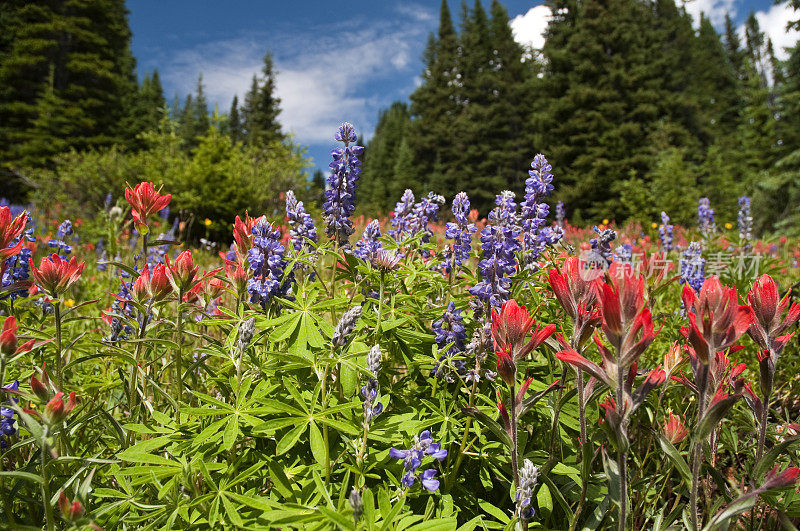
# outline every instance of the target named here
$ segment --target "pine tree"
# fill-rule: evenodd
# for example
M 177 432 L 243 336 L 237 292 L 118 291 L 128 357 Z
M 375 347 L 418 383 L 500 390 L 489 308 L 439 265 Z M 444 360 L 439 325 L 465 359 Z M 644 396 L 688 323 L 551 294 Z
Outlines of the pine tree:
M 228 126 L 229 132 L 232 142 L 239 142 L 242 138 L 242 125 L 239 112 L 239 107 L 238 96 L 234 95 L 228 117 Z
M 245 97 L 245 104 L 243 110 L 244 135 L 246 140 L 249 144 L 264 147 L 275 141 L 282 142 L 285 138 L 278 120 L 280 112 L 280 100 L 276 95 L 276 75 L 272 54 L 268 52 L 265 56 L 260 79 L 254 74 L 250 90 Z
M 134 70 L 135 62 L 130 52 L 130 33 L 124 0 L 67 0 L 63 2 L 8 0 L 3 5 L 4 40 L 0 68 L 0 146 L 7 150 L 3 158 L 15 165 L 37 165 L 45 163 L 56 145 L 81 149 L 108 145 L 125 140 L 125 118 L 128 104 L 133 101 L 136 90 Z M 77 118 L 77 122 L 66 123 L 53 117 L 52 113 Z
M 443 174 L 449 167 L 452 175 L 456 173 L 455 162 L 458 156 L 455 135 L 455 120 L 461 106 L 461 88 L 463 80 L 458 61 L 458 39 L 446 0 L 442 0 L 440 11 L 440 21 L 437 35 L 430 34 L 423 56 L 425 65 L 422 74 L 422 84 L 412 93 L 410 111 L 414 119 L 405 138 L 413 159 L 409 176 L 423 188 L 444 191 L 445 184 L 450 177 Z M 418 193 L 426 193 L 428 190 L 413 190 Z M 400 199 L 392 196 L 393 202 Z
M 380 113 L 374 134 L 367 146 L 363 159 L 363 171 L 359 186 L 359 205 L 363 205 L 371 212 L 389 212 L 393 207 L 405 188 L 398 190 L 400 186 L 411 187 L 410 183 L 397 183 L 393 181 L 395 174 L 395 167 L 401 143 L 408 133 L 410 125 L 410 115 L 407 104 L 400 102 L 395 102 L 387 109 Z

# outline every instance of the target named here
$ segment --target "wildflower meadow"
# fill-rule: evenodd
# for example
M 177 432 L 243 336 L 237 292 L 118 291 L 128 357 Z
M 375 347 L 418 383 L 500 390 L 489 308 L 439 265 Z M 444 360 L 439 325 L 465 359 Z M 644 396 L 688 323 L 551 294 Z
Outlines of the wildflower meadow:
M 560 202 L 551 214 L 547 199 L 558 184 L 558 172 L 541 153 L 532 158 L 522 198 L 498 189 L 495 208 L 480 220 L 466 193 L 456 193 L 450 205 L 436 192 L 418 198 L 406 189 L 389 219 L 355 217 L 362 152 L 353 126 L 346 122 L 332 132 L 332 157 L 321 216 L 312 216 L 291 190 L 284 191 L 285 210 L 265 214 L 242 212 L 230 221 L 230 246 L 190 245 L 180 213 L 170 213 L 171 191 L 154 182 L 131 183 L 85 219 L 53 219 L 36 207 L 0 206 L 1 317 L 0 354 L 0 520 L 6 529 L 331 529 L 403 530 L 546 529 L 794 529 L 800 520 L 800 497 L 797 490 L 800 443 L 797 322 L 800 317 L 800 243 L 786 239 L 755 240 L 749 198 L 738 198 L 739 211 L 723 215 L 738 222 L 723 225 L 708 198 L 699 201 L 695 226 L 672 225 L 669 211 L 653 222 L 574 227 Z

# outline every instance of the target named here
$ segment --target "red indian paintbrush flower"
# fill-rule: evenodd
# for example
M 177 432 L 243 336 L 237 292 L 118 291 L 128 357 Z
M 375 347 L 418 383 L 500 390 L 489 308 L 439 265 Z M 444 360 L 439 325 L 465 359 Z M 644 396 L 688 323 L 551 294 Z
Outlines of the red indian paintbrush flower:
M 76 500 L 70 503 L 67 497 L 63 491 L 60 491 L 59 496 L 58 505 L 63 517 L 68 521 L 73 521 L 79 519 L 85 512 L 84 508 L 80 502 Z
M 688 430 L 680 416 L 673 415 L 671 411 L 663 426 L 663 433 L 667 440 L 674 445 L 683 441 L 688 434 Z
M 146 300 L 151 299 L 155 302 L 161 301 L 172 292 L 172 287 L 167 276 L 164 264 L 157 264 L 154 269 L 152 275 L 150 274 L 149 265 L 145 265 L 138 278 L 134 283 L 132 288 L 134 299 L 140 303 L 144 303 Z
M 75 407 L 77 403 L 75 392 L 71 392 L 67 403 L 65 405 L 63 399 L 64 393 L 60 391 L 45 405 L 43 419 L 49 424 L 57 424 L 64 421 L 67 416 Z
M 646 306 L 644 296 L 644 278 L 640 275 L 635 275 L 631 266 L 614 262 L 609 271 L 610 284 L 603 282 L 600 296 L 601 312 L 603 321 L 602 329 L 609 342 L 616 350 L 619 365 L 627 368 L 639 358 L 644 351 L 653 341 L 657 333 L 654 329 L 650 310 Z
M 35 282 L 40 288 L 56 299 L 79 279 L 83 271 L 85 265 L 82 261 L 79 265 L 75 256 L 69 261 L 62 259 L 58 254 L 54 253 L 49 257 L 43 257 L 40 264 L 39 269 L 35 266 L 32 259 L 29 260 L 31 271 Z
M 9 207 L 0 207 L 0 277 L 5 269 L 5 261 L 9 258 L 18 254 L 22 248 L 24 242 L 22 237 L 16 245 L 11 246 L 11 243 L 21 235 L 27 222 L 27 214 L 24 212 L 13 219 Z
M 537 326 L 530 339 L 526 342 L 526 337 L 533 327 L 535 323 L 534 319 L 529 315 L 525 307 L 518 305 L 514 299 L 504 302 L 499 315 L 493 308 L 492 313 L 492 333 L 496 350 L 502 350 L 506 352 L 515 360 L 522 359 L 539 346 L 555 331 L 555 325 L 549 325 L 542 327 Z
M 548 279 L 555 296 L 574 323 L 572 341 L 576 348 L 588 340 L 592 332 L 601 322 L 601 317 L 596 305 L 598 295 L 601 291 L 601 282 L 599 278 L 587 279 L 582 267 L 581 262 L 578 257 L 569 257 L 564 261 L 560 274 L 555 268 L 549 271 Z
M 165 255 L 167 270 L 167 276 L 174 289 L 185 293 L 193 287 L 193 283 L 196 274 L 200 267 L 195 264 L 191 251 L 187 250 L 180 254 L 174 263 L 170 263 L 169 257 Z
M 579 316 L 580 312 L 579 308 L 582 303 L 587 306 L 591 306 L 596 299 L 599 291 L 601 282 L 599 278 L 588 280 L 584 274 L 580 259 L 576 257 L 568 257 L 564 262 L 560 272 L 553 268 L 549 270 L 548 279 L 553 292 L 561 305 L 570 317 L 574 320 Z
M 253 227 L 257 224 L 258 218 L 251 218 L 246 212 L 244 221 L 238 216 L 235 217 L 233 234 L 236 245 L 236 250 L 239 261 L 243 261 L 244 257 L 246 257 L 248 252 L 254 245 L 254 235 L 252 232 Z
M 168 205 L 171 199 L 171 194 L 161 195 L 160 191 L 156 191 L 154 185 L 149 182 L 141 182 L 132 189 L 126 186 L 125 193 L 125 197 L 132 208 L 132 214 L 136 228 L 141 234 L 146 234 L 149 232 L 148 223 L 148 218 L 157 213 Z
M 754 320 L 753 311 L 749 306 L 738 304 L 736 288 L 723 287 L 716 275 L 705 280 L 698 296 L 690 286 L 684 286 L 682 296 L 684 307 L 688 313 L 690 327 L 680 330 L 687 336 L 695 351 L 698 360 L 707 366 L 714 354 L 731 346 L 745 333 Z
M 17 331 L 18 327 L 17 321 L 14 316 L 9 316 L 5 319 L 0 336 L 0 354 L 5 357 L 9 357 L 15 354 L 28 351 L 31 349 L 35 341 L 34 338 L 30 340 L 18 347 Z
M 748 334 L 761 348 L 770 352 L 774 363 L 794 333 L 786 334 L 784 333 L 800 319 L 800 302 L 795 302 L 789 305 L 788 294 L 780 300 L 778 288 L 774 280 L 768 275 L 764 273 L 754 284 L 748 295 L 748 300 L 753 311 L 754 319 L 748 330 Z M 788 306 L 788 312 L 784 316 Z

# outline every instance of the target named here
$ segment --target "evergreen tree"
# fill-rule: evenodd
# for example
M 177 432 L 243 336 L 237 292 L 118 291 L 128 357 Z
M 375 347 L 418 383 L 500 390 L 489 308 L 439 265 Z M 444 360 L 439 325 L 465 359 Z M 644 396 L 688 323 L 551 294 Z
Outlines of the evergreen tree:
M 264 64 L 262 68 L 262 77 L 253 76 L 251 87 L 245 98 L 245 103 L 242 114 L 245 139 L 249 144 L 259 146 L 266 146 L 275 141 L 282 142 L 285 138 L 278 120 L 280 112 L 280 100 L 276 95 L 276 74 L 272 55 L 268 52 L 264 58 Z
M 395 102 L 387 109 L 380 112 L 374 135 L 368 144 L 363 160 L 363 172 L 359 184 L 359 205 L 364 205 L 371 212 L 390 212 L 405 188 L 413 187 L 414 181 L 396 183 L 394 179 L 399 148 L 410 127 L 410 114 L 406 103 Z M 405 146 L 408 150 L 408 141 Z
M 126 140 L 125 119 L 137 88 L 134 73 L 135 61 L 130 52 L 131 35 L 124 0 L 66 0 L 62 2 L 9 0 L 4 2 L 2 19 L 4 38 L 0 47 L 2 58 L 0 65 L 0 145 L 6 151 L 3 158 L 15 165 L 38 165 L 46 162 L 56 146 L 71 147 L 82 149 L 107 145 Z M 76 118 L 76 122 L 67 123 L 53 113 Z
M 676 8 L 672 0 L 661 0 L 651 5 L 632 0 L 558 0 L 551 3 L 554 15 L 548 27 L 543 53 L 547 62 L 536 100 L 535 144 L 560 172 L 558 194 L 577 220 L 586 215 L 594 219 L 610 218 L 623 219 L 629 214 L 619 196 L 625 182 L 633 174 L 649 187 L 659 150 L 674 147 L 690 160 L 698 158 L 702 146 L 711 140 L 699 111 L 698 95 L 702 93 L 694 79 L 696 64 L 691 54 L 694 44 L 688 16 Z
M 187 95 L 184 105 L 180 112 L 178 122 L 178 134 L 182 138 L 184 147 L 190 150 L 194 149 L 198 144 L 200 138 L 208 132 L 211 123 L 210 121 L 207 100 L 205 96 L 202 80 L 202 73 L 198 77 L 197 87 L 194 95 Z
M 229 132 L 232 142 L 239 142 L 242 138 L 242 125 L 239 112 L 239 107 L 238 96 L 234 95 L 228 117 L 228 124 Z
M 413 120 L 405 137 L 408 148 L 412 154 L 413 163 L 409 176 L 422 187 L 444 191 L 443 185 L 450 177 L 442 173 L 449 168 L 455 182 L 456 171 L 455 162 L 458 156 L 455 135 L 455 120 L 461 106 L 461 88 L 463 81 L 458 62 L 458 39 L 446 0 L 442 0 L 440 11 L 440 21 L 437 35 L 430 34 L 423 56 L 425 65 L 422 74 L 422 84 L 410 95 Z M 399 196 L 392 196 L 391 202 L 399 200 Z

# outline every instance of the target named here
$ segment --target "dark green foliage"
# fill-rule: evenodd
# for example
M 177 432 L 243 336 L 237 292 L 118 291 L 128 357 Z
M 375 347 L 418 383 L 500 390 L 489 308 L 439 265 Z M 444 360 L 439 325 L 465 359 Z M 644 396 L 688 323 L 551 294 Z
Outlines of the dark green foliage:
M 115 148 L 87 153 L 72 152 L 57 157 L 55 168 L 32 171 L 30 177 L 36 185 L 33 199 L 40 204 L 60 203 L 66 217 L 83 217 L 83 212 L 101 207 L 108 192 L 118 196 L 127 183 L 152 181 L 158 186 L 162 183 L 173 195 L 171 208 L 192 223 L 190 233 L 195 239 L 202 236 L 226 241 L 230 236 L 230 219 L 246 211 L 256 214 L 282 212 L 285 206 L 280 194 L 292 188 L 301 200 L 313 197 L 304 172 L 307 164 L 294 147 L 276 143 L 266 148 L 257 148 L 233 142 L 215 126 L 208 128 L 206 133 L 196 138 L 196 147 L 190 152 L 181 148 L 182 141 L 176 124 L 165 117 L 157 130 L 141 135 L 145 148 L 135 152 L 123 152 Z M 213 222 L 207 233 L 202 222 L 207 218 Z
M 411 124 L 408 106 L 404 103 L 396 102 L 380 113 L 374 136 L 365 152 L 362 177 L 359 182 L 359 208 L 365 208 L 368 204 L 371 211 L 390 212 L 405 188 L 419 188 L 419 183 L 412 180 L 400 179 L 395 173 L 395 168 L 403 141 Z M 404 151 L 410 150 L 406 140 Z
M 246 94 L 244 107 L 242 109 L 242 120 L 244 131 L 244 138 L 249 144 L 257 146 L 265 146 L 276 141 L 284 141 L 284 136 L 277 118 L 280 113 L 280 100 L 275 94 L 276 83 L 273 59 L 271 53 L 266 53 L 261 78 L 254 75 L 250 91 Z
M 230 137 L 233 142 L 237 142 L 241 140 L 243 134 L 238 101 L 238 96 L 234 95 L 228 117 L 228 128 Z
M 122 0 L 70 0 L 58 2 L 9 0 L 4 2 L 2 20 L 3 39 L 0 49 L 0 141 L 4 151 L 3 158 L 13 166 L 45 164 L 53 154 L 66 148 L 83 149 L 108 145 L 125 140 L 126 104 L 132 101 L 136 93 L 135 62 L 130 52 L 130 33 L 125 5 Z

